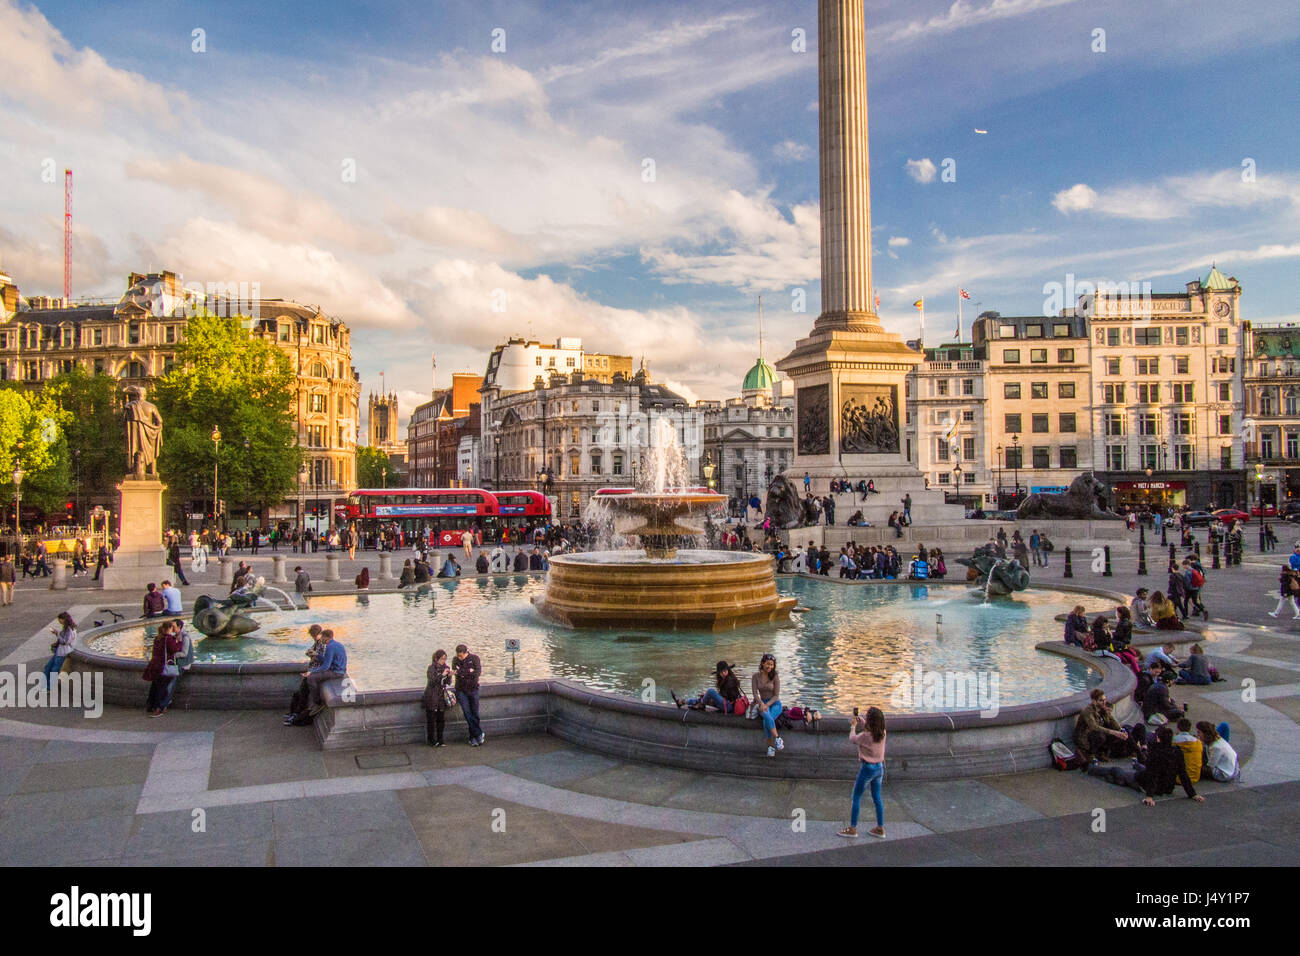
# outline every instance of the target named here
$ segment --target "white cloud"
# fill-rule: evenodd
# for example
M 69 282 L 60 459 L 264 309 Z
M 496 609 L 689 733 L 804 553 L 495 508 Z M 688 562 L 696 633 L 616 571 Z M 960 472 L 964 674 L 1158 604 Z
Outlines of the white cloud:
M 1239 209 L 1266 204 L 1272 213 L 1294 218 L 1300 211 L 1300 176 L 1287 170 L 1248 181 L 1243 180 L 1241 170 L 1234 169 L 1166 177 L 1149 182 L 1124 184 L 1099 191 L 1081 182 L 1056 194 L 1052 204 L 1063 213 L 1091 211 L 1099 215 L 1123 219 L 1157 221 L 1189 217 L 1214 209 Z
M 796 162 L 805 160 L 813 154 L 810 146 L 788 139 L 776 145 L 773 149 L 774 156 L 779 160 L 785 162 Z
M 937 168 L 931 159 L 927 157 L 920 160 L 907 160 L 905 164 L 905 170 L 912 179 L 919 183 L 926 184 L 934 182 L 937 176 Z
M 1063 213 L 1081 211 L 1093 208 L 1097 204 L 1098 195 L 1094 189 L 1080 182 L 1069 189 L 1057 193 L 1053 199 L 1053 205 Z
M 891 248 L 906 247 L 911 245 L 911 238 L 900 236 L 891 236 L 888 240 L 888 246 Z
M 922 20 L 888 23 L 869 31 L 869 43 L 878 46 L 963 30 L 999 20 L 1024 16 L 1048 9 L 1073 4 L 1080 0 L 993 0 L 983 6 L 964 0 L 955 0 L 945 13 Z

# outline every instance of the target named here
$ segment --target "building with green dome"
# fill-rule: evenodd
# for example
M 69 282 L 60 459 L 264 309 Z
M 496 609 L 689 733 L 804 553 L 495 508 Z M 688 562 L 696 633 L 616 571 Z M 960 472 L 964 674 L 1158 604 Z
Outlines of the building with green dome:
M 794 457 L 793 396 L 788 383 L 761 354 L 743 377 L 740 396 L 723 401 L 708 401 L 697 403 L 703 414 L 704 451 L 714 466 L 714 489 L 740 502 L 755 496 L 765 502 L 767 487 L 772 478 L 786 470 Z

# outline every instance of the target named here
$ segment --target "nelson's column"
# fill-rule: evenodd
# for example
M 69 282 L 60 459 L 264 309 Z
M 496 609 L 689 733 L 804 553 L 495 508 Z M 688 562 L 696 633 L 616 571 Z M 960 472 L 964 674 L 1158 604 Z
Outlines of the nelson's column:
M 818 0 L 820 202 L 822 311 L 812 329 L 776 367 L 792 377 L 795 395 L 796 443 L 794 462 L 786 474 L 801 492 L 804 472 L 811 474 L 817 493 L 825 494 L 831 477 L 870 478 L 881 493 L 860 504 L 872 524 L 883 524 L 905 494 L 911 493 L 913 524 L 940 524 L 962 519 L 965 510 L 959 505 L 945 505 L 942 491 L 925 491 L 923 477 L 901 444 L 906 375 L 924 359 L 922 353 L 907 347 L 899 336 L 884 331 L 873 306 L 866 78 L 863 0 Z

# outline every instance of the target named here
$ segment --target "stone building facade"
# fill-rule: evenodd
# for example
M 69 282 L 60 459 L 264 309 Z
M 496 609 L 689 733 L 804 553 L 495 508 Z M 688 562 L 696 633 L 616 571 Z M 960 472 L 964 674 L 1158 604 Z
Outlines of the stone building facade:
M 1260 326 L 1245 321 L 1242 325 L 1244 337 L 1243 379 L 1244 393 L 1244 419 L 1241 431 L 1246 458 L 1242 476 L 1248 484 L 1252 503 L 1279 506 L 1300 501 L 1300 323 Z
M 318 509 L 320 523 L 327 522 L 333 503 L 340 503 L 355 480 L 355 455 L 359 418 L 360 379 L 352 363 L 350 331 L 346 324 L 315 307 L 257 295 L 213 296 L 187 287 L 177 272 L 130 273 L 125 293 L 118 300 L 64 304 L 62 300 L 36 297 L 24 301 L 10 277 L 0 274 L 0 379 L 21 381 L 34 387 L 77 366 L 115 378 L 123 385 L 148 385 L 173 367 L 189 314 L 202 307 L 218 314 L 244 315 L 249 334 L 275 344 L 288 356 L 297 379 L 292 405 L 305 464 L 296 501 L 269 508 L 266 514 L 227 515 L 227 524 L 299 520 L 299 504 Z M 201 502 L 188 503 L 186 513 L 203 513 Z
M 701 414 L 704 449 L 708 461 L 715 466 L 714 489 L 740 503 L 754 496 L 765 502 L 767 488 L 774 476 L 786 472 L 794 457 L 793 395 L 789 393 L 789 382 L 780 381 L 771 365 L 760 357 L 744 378 L 740 396 L 723 401 L 700 401 L 696 406 Z

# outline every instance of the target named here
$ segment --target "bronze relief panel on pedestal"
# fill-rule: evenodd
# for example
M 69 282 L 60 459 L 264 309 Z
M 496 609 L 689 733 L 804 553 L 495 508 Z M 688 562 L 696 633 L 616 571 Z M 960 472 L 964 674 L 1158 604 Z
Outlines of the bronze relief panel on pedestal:
M 841 388 L 840 429 L 840 451 L 845 454 L 897 454 L 899 450 L 898 390 L 896 385 L 846 385 Z
M 798 441 L 797 454 L 807 456 L 826 455 L 830 453 L 829 412 L 829 386 L 824 384 L 799 388 L 796 394 Z

